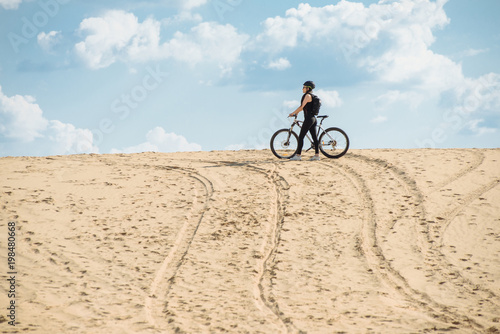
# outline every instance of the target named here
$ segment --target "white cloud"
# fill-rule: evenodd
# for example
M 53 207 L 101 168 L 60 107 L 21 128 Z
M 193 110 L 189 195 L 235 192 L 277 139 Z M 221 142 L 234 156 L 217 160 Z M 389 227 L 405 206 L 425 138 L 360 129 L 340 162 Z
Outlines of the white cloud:
M 376 124 L 385 122 L 389 119 L 385 116 L 379 115 L 377 116 L 371 120 L 370 121 L 371 123 L 375 123 Z
M 402 92 L 398 90 L 391 90 L 386 93 L 379 96 L 375 99 L 373 101 L 376 110 L 384 110 L 397 103 L 404 103 L 404 105 L 414 110 L 424 101 L 424 96 L 416 92 L 411 91 L 407 92 Z
M 464 82 L 460 85 L 449 91 L 453 95 L 442 103 L 459 110 L 460 114 L 470 114 L 480 110 L 483 111 L 500 112 L 500 74 L 490 73 L 491 74 L 484 75 L 476 79 L 464 78 Z
M 191 11 L 185 10 L 183 11 L 182 11 L 178 14 L 172 17 L 169 17 L 162 20 L 162 23 L 166 25 L 173 25 L 181 23 L 190 22 L 198 22 L 198 23 L 203 21 L 203 19 L 201 15 L 192 13 Z
M 288 109 L 296 109 L 299 105 L 300 107 L 300 101 L 294 100 L 287 100 L 283 102 L 283 106 Z
M 460 85 L 464 83 L 464 77 L 462 71 L 461 65 L 455 63 L 447 57 L 437 54 L 428 49 L 423 43 L 419 46 L 404 46 L 392 48 L 379 57 L 366 57 L 359 63 L 371 72 L 375 72 L 381 80 L 391 83 L 401 83 L 410 84 L 417 88 L 422 89 L 439 94 L 443 91 Z
M 335 42 L 332 44 L 359 43 L 366 44 L 366 42 L 354 39 L 356 32 L 363 29 L 367 20 L 367 9 L 360 3 L 354 3 L 346 1 L 341 1 L 336 5 L 330 5 L 323 7 L 312 7 L 308 4 L 301 3 L 298 7 L 287 10 L 284 17 L 279 16 L 266 19 L 263 23 L 264 31 L 255 38 L 256 47 L 262 47 L 270 51 L 278 52 L 286 48 L 291 48 L 305 46 L 309 43 L 322 43 Z M 374 37 L 369 33 L 368 40 Z
M 186 10 L 191 10 L 195 8 L 199 7 L 207 3 L 209 1 L 207 0 L 183 0 L 182 3 L 182 8 Z
M 316 95 L 321 99 L 322 103 L 322 107 L 336 108 L 342 105 L 342 101 L 337 91 L 328 91 L 321 89 L 316 90 Z
M 341 48 L 345 56 L 356 61 L 359 66 L 378 75 L 379 79 L 385 82 L 409 84 L 436 94 L 460 84 L 464 81 L 461 65 L 442 55 L 436 54 L 428 48 L 436 41 L 432 31 L 443 27 L 450 22 L 443 8 L 446 0 L 431 1 L 427 0 L 420 1 L 405 1 L 390 3 L 380 3 L 363 9 L 366 19 L 356 31 L 352 40 L 344 40 Z M 382 46 L 381 51 L 374 52 L 374 50 Z
M 160 33 L 161 23 L 153 19 L 149 18 L 142 23 L 137 23 L 135 30 L 130 37 L 129 41 L 123 47 L 124 53 L 122 54 L 123 60 L 129 60 L 142 62 L 145 61 L 157 59 L 160 57 L 158 48 L 160 40 Z M 138 19 L 134 17 L 136 23 Z
M 98 148 L 93 145 L 93 137 L 90 130 L 77 128 L 71 124 L 66 124 L 56 120 L 47 120 L 43 115 L 42 110 L 33 97 L 16 95 L 11 97 L 4 95 L 0 86 L 0 136 L 5 138 L 20 147 L 26 148 L 28 151 L 37 148 L 37 151 L 44 155 L 61 154 L 88 153 L 98 153 Z M 10 152 L 10 154 L 16 154 L 19 152 Z
M 286 18 L 277 17 L 273 18 L 268 18 L 264 23 L 265 32 L 257 37 L 257 42 L 266 46 L 266 48 L 276 51 L 280 51 L 286 47 L 295 47 L 297 44 L 299 30 L 301 26 L 301 22 L 295 18 Z
M 60 31 L 50 31 L 49 33 L 41 32 L 38 34 L 37 39 L 39 46 L 46 52 L 50 53 L 55 45 L 56 45 L 61 42 L 62 35 Z
M 90 130 L 77 128 L 71 124 L 61 122 L 57 120 L 51 120 L 45 136 L 52 144 L 51 151 L 59 153 L 69 153 L 73 154 L 80 153 L 98 153 L 98 148 L 93 145 L 93 135 Z
M 10 97 L 4 95 L 0 85 L 0 133 L 3 137 L 16 140 L 16 141 L 31 142 L 37 138 L 42 137 L 44 132 L 48 125 L 48 121 L 43 117 L 43 113 L 38 104 L 34 103 L 35 99 L 30 96 L 23 96 L 17 95 Z
M 311 47 L 317 45 L 330 46 L 349 60 L 370 71 L 378 74 L 386 82 L 400 82 L 417 78 L 425 85 L 430 83 L 436 85 L 448 76 L 448 83 L 453 82 L 461 72 L 461 67 L 445 57 L 433 53 L 428 48 L 435 40 L 431 30 L 445 26 L 450 21 L 443 9 L 446 0 L 431 1 L 427 0 L 413 1 L 407 0 L 399 2 L 381 2 L 366 7 L 361 3 L 341 1 L 336 4 L 323 7 L 312 7 L 307 4 L 301 4 L 296 8 L 289 9 L 284 17 L 269 18 L 263 22 L 264 30 L 255 40 L 254 48 L 262 48 L 276 52 L 289 48 Z M 369 47 L 383 44 L 382 53 L 374 51 Z
M 278 59 L 270 62 L 267 66 L 267 68 L 281 71 L 287 69 L 291 67 L 291 64 L 288 59 L 284 58 L 280 58 Z
M 242 51 L 245 44 L 249 37 L 243 34 L 239 34 L 233 26 L 228 24 L 223 25 L 213 22 L 203 22 L 192 28 L 189 34 L 177 32 L 171 40 L 160 46 L 162 58 L 173 58 L 179 61 L 186 62 L 191 65 L 209 62 L 217 64 L 220 69 L 224 72 L 229 72 L 235 64 L 239 62 Z
M 161 59 L 173 59 L 194 66 L 201 63 L 213 63 L 224 73 L 230 72 L 235 64 L 239 62 L 243 47 L 249 37 L 237 32 L 236 28 L 229 24 L 223 25 L 213 22 L 202 22 L 191 29 L 188 33 L 176 32 L 170 40 L 160 44 L 160 33 L 161 23 L 155 19 L 149 18 L 140 23 L 134 14 L 118 10 L 106 12 L 102 17 L 87 18 L 80 23 L 79 33 L 87 33 L 85 40 L 75 45 L 75 51 L 88 67 L 94 69 L 104 68 L 118 61 L 142 62 Z
M 90 68 L 95 69 L 107 67 L 116 61 L 117 55 L 129 46 L 135 36 L 140 37 L 139 32 L 139 24 L 137 19 L 133 14 L 118 10 L 108 11 L 103 17 L 94 17 L 85 19 L 80 23 L 79 32 L 87 32 L 88 34 L 84 41 L 76 44 L 75 49 L 77 53 Z M 154 35 L 153 31 L 150 35 Z
M 468 122 L 468 126 L 469 130 L 470 130 L 478 136 L 481 136 L 487 134 L 496 133 L 497 129 L 484 126 L 480 126 L 481 123 L 485 123 L 483 119 L 475 119 Z
M 162 127 L 156 127 L 148 132 L 146 136 L 147 141 L 143 143 L 120 150 L 112 148 L 111 153 L 138 153 L 150 151 L 157 152 L 172 152 L 195 151 L 201 151 L 201 145 L 194 143 L 189 143 L 185 137 L 172 133 L 166 133 Z
M 8 10 L 13 9 L 18 9 L 19 5 L 20 4 L 21 4 L 23 0 L 0 0 L 0 4 L 3 8 Z
M 472 118 L 464 125 L 472 132 L 481 135 L 496 132 L 496 129 L 486 126 L 479 126 L 479 124 L 484 122 L 484 119 L 474 119 L 474 114 L 479 113 L 483 115 L 491 115 L 496 119 L 500 114 L 500 74 L 491 73 L 476 79 L 467 79 L 465 85 L 453 91 L 456 95 L 450 104 L 449 108 L 453 114 L 465 119 Z
M 485 53 L 490 51 L 490 49 L 489 48 L 483 49 L 475 49 L 471 48 L 467 50 L 465 50 L 457 54 L 458 57 L 461 58 L 473 57 L 480 54 Z

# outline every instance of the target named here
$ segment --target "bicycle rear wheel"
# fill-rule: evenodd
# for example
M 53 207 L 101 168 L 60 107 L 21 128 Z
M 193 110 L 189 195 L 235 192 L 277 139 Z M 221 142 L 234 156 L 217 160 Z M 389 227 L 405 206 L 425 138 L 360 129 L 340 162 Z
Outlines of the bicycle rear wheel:
M 275 156 L 281 159 L 285 159 L 290 158 L 295 154 L 298 148 L 298 138 L 297 134 L 289 129 L 281 129 L 274 133 L 270 141 L 270 146 L 272 151 Z
M 339 158 L 346 154 L 348 150 L 349 146 L 349 139 L 346 133 L 342 129 L 333 127 L 325 130 L 321 135 L 319 139 L 319 148 L 322 153 L 329 158 Z

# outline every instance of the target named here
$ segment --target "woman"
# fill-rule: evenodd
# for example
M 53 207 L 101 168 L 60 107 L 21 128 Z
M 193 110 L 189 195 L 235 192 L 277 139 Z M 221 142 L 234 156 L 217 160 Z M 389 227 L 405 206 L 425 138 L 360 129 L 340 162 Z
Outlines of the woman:
M 311 91 L 315 88 L 315 84 L 311 81 L 306 81 L 303 85 L 303 94 L 301 101 L 301 106 L 294 111 L 288 116 L 290 117 L 298 115 L 303 109 L 304 113 L 304 121 L 300 133 L 298 141 L 298 149 L 297 154 L 293 156 L 290 160 L 297 161 L 301 161 L 301 154 L 303 145 L 303 141 L 306 135 L 307 131 L 309 131 L 312 137 L 315 149 L 315 155 L 309 160 L 313 161 L 316 160 L 320 160 L 319 153 L 319 143 L 317 138 L 316 127 L 316 119 L 312 112 L 312 100 Z

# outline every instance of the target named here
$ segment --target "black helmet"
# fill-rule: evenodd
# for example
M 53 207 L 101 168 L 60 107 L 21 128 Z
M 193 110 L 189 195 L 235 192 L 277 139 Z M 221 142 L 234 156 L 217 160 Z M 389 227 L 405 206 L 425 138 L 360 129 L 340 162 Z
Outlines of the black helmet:
M 310 90 L 315 89 L 315 85 L 313 81 L 306 81 L 303 85 L 304 86 L 309 87 L 312 89 Z

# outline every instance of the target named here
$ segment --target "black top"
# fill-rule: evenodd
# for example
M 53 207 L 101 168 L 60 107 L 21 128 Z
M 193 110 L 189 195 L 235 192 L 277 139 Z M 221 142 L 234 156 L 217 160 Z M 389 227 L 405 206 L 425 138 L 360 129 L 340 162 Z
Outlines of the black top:
M 312 102 L 308 102 L 304 107 L 303 109 L 304 111 L 304 117 L 312 117 L 314 116 L 312 112 Z M 301 101 L 301 106 L 303 102 L 306 96 L 306 95 L 310 95 L 310 93 L 307 93 L 303 95 Z

